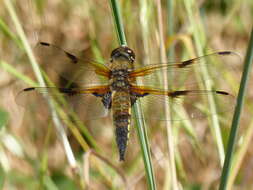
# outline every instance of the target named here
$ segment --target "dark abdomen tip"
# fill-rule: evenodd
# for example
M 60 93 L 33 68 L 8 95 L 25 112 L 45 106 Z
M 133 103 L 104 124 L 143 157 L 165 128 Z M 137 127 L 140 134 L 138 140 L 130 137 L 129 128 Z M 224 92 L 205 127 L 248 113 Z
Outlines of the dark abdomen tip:
M 119 152 L 120 157 L 120 161 L 124 161 L 124 158 L 126 150 L 128 138 L 128 134 L 129 130 L 128 130 L 130 122 L 130 114 L 126 113 L 121 113 L 119 114 L 114 116 L 114 124 L 116 128 L 115 130 L 116 140 Z
M 124 161 L 125 154 L 127 145 L 128 135 L 128 127 L 126 126 L 124 127 L 116 127 L 116 140 L 119 151 L 120 161 Z

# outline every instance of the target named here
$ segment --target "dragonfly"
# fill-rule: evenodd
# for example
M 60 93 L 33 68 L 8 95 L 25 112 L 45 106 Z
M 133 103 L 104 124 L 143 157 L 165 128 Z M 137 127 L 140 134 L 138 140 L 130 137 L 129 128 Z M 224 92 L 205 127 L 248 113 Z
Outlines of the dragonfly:
M 86 110 L 86 119 L 104 117 L 111 113 L 113 122 L 115 129 L 116 143 L 118 148 L 120 161 L 124 161 L 131 121 L 131 118 L 142 119 L 142 116 L 133 116 L 131 111 L 134 104 L 139 100 L 144 107 L 151 109 L 151 113 L 146 117 L 163 120 L 160 113 L 164 111 L 161 106 L 169 102 L 178 106 L 185 105 L 190 114 L 186 117 L 196 118 L 211 114 L 209 109 L 204 110 L 193 107 L 193 104 L 200 102 L 203 97 L 214 96 L 218 98 L 223 102 L 227 103 L 229 109 L 234 97 L 229 91 L 212 89 L 208 90 L 199 89 L 193 79 L 194 68 L 200 68 L 203 66 L 209 66 L 213 67 L 212 63 L 208 59 L 226 58 L 233 59 L 238 55 L 231 51 L 222 51 L 216 52 L 184 61 L 152 64 L 137 67 L 135 63 L 136 56 L 133 50 L 126 46 L 122 46 L 118 47 L 111 52 L 110 60 L 106 64 L 76 56 L 53 44 L 45 42 L 39 42 L 35 48 L 41 63 L 46 64 L 64 78 L 71 82 L 63 87 L 48 86 L 44 87 L 29 87 L 22 90 L 17 97 L 18 101 L 23 101 L 22 97 L 47 94 L 47 97 L 54 98 L 59 94 L 70 100 L 78 97 L 76 102 L 82 109 Z M 159 75 L 165 71 L 176 79 L 170 89 L 158 86 Z M 185 80 L 180 82 L 179 75 L 186 75 Z M 141 86 L 137 81 L 141 79 Z

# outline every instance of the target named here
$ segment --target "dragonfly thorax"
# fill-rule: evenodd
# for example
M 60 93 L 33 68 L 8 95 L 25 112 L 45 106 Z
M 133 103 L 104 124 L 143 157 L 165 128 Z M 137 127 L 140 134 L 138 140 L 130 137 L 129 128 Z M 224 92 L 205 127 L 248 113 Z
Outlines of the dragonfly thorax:
M 117 91 L 128 91 L 130 86 L 129 77 L 129 70 L 125 69 L 120 69 L 112 71 L 111 80 L 111 86 L 112 90 Z

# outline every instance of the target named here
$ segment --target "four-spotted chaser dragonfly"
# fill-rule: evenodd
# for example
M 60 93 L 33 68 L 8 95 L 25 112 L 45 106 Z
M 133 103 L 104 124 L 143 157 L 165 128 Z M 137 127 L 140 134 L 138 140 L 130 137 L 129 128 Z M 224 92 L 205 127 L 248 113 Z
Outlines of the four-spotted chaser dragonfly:
M 106 64 L 102 64 L 95 61 L 80 58 L 62 49 L 55 45 L 44 42 L 40 42 L 36 48 L 37 54 L 41 54 L 39 58 L 43 60 L 61 75 L 65 78 L 70 81 L 70 85 L 66 87 L 31 87 L 23 89 L 17 97 L 39 94 L 47 94 L 52 98 L 56 97 L 56 94 L 60 94 L 67 98 L 79 97 L 77 101 L 88 113 L 87 118 L 97 118 L 106 115 L 107 111 L 111 110 L 113 121 L 115 128 L 116 142 L 118 147 L 120 160 L 124 160 L 128 137 L 131 114 L 131 107 L 135 104 L 137 99 L 140 99 L 141 104 L 146 105 L 152 112 L 147 118 L 155 118 L 159 119 L 160 115 L 157 111 L 164 112 L 160 106 L 170 100 L 178 105 L 184 104 L 191 113 L 189 117 L 198 117 L 209 113 L 209 109 L 206 110 L 194 108 L 193 104 L 210 95 L 220 98 L 222 102 L 227 102 L 231 105 L 231 99 L 232 95 L 226 91 L 220 90 L 202 90 L 192 84 L 198 83 L 193 81 L 194 72 L 193 68 L 211 64 L 207 59 L 227 57 L 232 58 L 238 55 L 230 51 L 224 51 L 212 53 L 207 55 L 180 62 L 147 65 L 139 68 L 135 66 L 135 52 L 126 46 L 120 46 L 112 51 L 110 61 Z M 165 70 L 176 79 L 173 83 L 174 89 L 170 90 L 157 86 L 160 73 Z M 185 80 L 180 82 L 179 76 L 185 74 Z M 137 85 L 137 80 L 143 78 L 142 85 Z M 71 83 L 81 84 L 81 87 L 72 86 Z M 71 72 L 66 72 L 66 68 Z

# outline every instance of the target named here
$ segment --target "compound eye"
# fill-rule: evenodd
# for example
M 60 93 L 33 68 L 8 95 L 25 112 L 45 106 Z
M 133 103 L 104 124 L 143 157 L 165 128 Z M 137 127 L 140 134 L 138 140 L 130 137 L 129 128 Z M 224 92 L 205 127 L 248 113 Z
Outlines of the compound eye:
M 128 53 L 131 61 L 133 62 L 135 59 L 135 53 L 133 52 L 134 51 L 129 48 L 127 48 L 126 52 Z
M 116 59 L 120 57 L 124 57 L 129 60 L 129 61 L 134 62 L 135 58 L 135 54 L 134 54 L 133 50 L 132 50 L 126 46 L 121 46 L 112 51 L 111 55 L 111 59 L 113 60 Z

